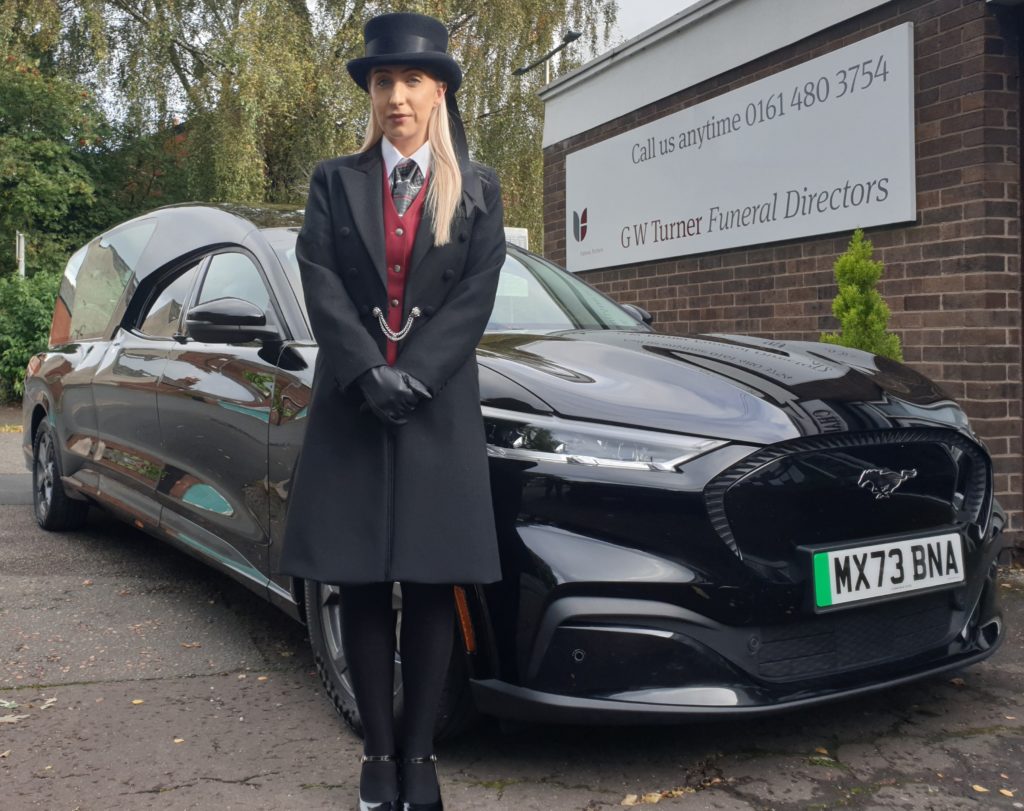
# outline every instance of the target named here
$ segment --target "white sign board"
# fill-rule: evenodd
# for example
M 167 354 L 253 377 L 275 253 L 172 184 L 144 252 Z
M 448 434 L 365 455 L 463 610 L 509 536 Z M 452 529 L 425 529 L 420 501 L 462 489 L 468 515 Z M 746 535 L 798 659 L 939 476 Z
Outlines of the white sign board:
M 912 23 L 906 23 L 566 156 L 566 267 L 575 271 L 641 262 L 916 219 Z

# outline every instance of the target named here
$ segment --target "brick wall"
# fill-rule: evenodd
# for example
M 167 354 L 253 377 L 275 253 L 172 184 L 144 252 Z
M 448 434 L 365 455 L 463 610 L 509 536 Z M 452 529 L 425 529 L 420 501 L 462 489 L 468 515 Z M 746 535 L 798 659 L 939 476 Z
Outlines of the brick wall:
M 918 218 L 914 225 L 876 227 L 866 231 L 885 267 L 879 290 L 892 311 L 890 327 L 902 337 L 905 362 L 935 380 L 963 406 L 994 457 L 997 498 L 1010 515 L 1009 541 L 1024 546 L 1022 530 L 1020 233 L 1018 43 L 1017 12 L 996 11 L 980 0 L 904 0 L 893 2 L 545 150 L 545 254 L 555 262 L 565 263 L 565 157 L 568 153 L 905 22 L 914 22 L 917 185 Z M 830 309 L 836 290 L 831 263 L 847 247 L 849 233 L 580 273 L 580 277 L 622 302 L 638 303 L 655 314 L 655 326 L 663 332 L 734 332 L 781 339 L 817 340 L 821 332 L 839 327 Z

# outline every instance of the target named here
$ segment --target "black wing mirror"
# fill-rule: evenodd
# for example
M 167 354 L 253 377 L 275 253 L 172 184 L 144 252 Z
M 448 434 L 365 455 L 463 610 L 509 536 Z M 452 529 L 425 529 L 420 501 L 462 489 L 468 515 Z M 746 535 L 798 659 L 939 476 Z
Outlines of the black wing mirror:
M 266 313 L 258 306 L 250 301 L 231 297 L 223 297 L 208 301 L 190 308 L 186 315 L 187 334 L 196 340 L 207 343 L 235 343 L 256 340 L 280 340 L 281 334 L 276 324 L 268 322 Z
M 638 305 L 630 303 L 624 303 L 619 305 L 639 321 L 649 325 L 653 322 L 653 315 L 648 311 Z

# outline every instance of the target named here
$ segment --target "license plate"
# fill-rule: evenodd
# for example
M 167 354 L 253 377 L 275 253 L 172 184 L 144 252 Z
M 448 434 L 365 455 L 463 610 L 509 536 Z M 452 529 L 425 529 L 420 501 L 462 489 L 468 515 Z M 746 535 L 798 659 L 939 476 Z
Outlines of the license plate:
M 938 535 L 893 541 L 864 546 L 818 552 L 813 554 L 813 575 L 816 608 L 822 609 L 898 595 L 909 592 L 956 584 L 965 581 L 962 538 L 957 532 Z

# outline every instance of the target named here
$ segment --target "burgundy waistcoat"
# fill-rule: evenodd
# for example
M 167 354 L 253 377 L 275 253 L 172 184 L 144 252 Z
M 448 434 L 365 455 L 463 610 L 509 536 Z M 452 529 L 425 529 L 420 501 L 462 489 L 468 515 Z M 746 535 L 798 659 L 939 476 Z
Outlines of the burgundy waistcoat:
M 388 299 L 387 322 L 392 331 L 399 331 L 403 325 L 401 321 L 406 280 L 408 276 L 408 267 L 416 234 L 420 222 L 429 176 L 429 172 L 420 190 L 404 215 L 399 216 L 393 202 L 388 174 L 382 170 L 384 188 L 383 195 L 383 214 L 385 230 L 385 256 L 387 272 L 387 293 Z M 393 365 L 397 358 L 398 343 L 389 339 L 386 348 L 386 360 L 389 365 Z

